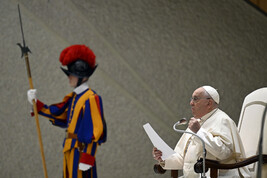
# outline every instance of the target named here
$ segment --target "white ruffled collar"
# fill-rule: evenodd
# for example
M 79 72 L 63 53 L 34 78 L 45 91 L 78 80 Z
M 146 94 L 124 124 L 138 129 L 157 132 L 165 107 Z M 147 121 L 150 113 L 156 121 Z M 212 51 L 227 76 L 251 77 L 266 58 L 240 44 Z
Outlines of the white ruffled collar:
M 81 85 L 77 87 L 73 90 L 77 95 L 83 92 L 88 89 L 89 89 L 89 87 L 87 83 L 85 83 L 81 84 Z

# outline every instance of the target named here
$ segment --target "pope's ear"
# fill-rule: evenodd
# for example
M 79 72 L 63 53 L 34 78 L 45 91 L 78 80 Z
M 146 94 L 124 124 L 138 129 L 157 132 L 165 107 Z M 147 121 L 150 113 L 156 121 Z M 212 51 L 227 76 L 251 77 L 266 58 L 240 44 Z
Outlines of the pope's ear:
M 208 106 L 213 106 L 213 102 L 215 102 L 211 99 L 208 99 Z

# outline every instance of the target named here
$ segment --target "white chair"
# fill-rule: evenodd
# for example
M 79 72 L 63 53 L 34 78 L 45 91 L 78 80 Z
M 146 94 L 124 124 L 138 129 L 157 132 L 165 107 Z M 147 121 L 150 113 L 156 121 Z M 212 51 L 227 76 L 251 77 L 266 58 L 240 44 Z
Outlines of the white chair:
M 254 91 L 248 95 L 245 98 L 243 103 L 241 112 L 238 125 L 238 129 L 243 143 L 247 159 L 248 158 L 254 156 L 258 154 L 258 150 L 259 140 L 261 129 L 262 119 L 264 110 L 267 103 L 267 87 L 265 87 Z M 263 142 L 263 154 L 267 154 L 267 125 L 266 116 L 265 118 Z M 254 177 L 256 177 L 257 171 L 257 162 L 248 165 L 248 167 L 253 176 Z M 263 168 L 262 177 L 266 177 L 267 177 L 267 167 L 263 164 Z M 264 176 L 263 175 L 264 173 L 266 175 Z

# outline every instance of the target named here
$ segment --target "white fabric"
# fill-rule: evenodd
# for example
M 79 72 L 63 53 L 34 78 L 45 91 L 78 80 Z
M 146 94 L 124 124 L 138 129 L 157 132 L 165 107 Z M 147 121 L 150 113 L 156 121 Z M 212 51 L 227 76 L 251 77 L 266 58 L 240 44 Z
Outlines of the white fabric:
M 212 98 L 217 104 L 219 104 L 220 100 L 219 94 L 216 89 L 210 86 L 203 86 L 203 87 L 205 90 Z
M 87 164 L 81 163 L 79 163 L 79 170 L 85 171 L 89 170 L 92 166 Z
M 84 83 L 74 89 L 73 91 L 77 94 L 79 94 L 88 89 L 89 87 L 87 83 Z
M 33 102 L 31 101 L 35 100 L 36 101 L 37 90 L 35 89 L 29 89 L 27 92 L 28 101 L 29 101 L 32 106 L 33 104 Z
M 226 113 L 218 109 L 215 109 L 200 119 L 201 129 L 197 133 L 205 142 L 207 153 L 206 159 L 220 160 L 223 163 L 233 163 L 240 159 L 245 157 L 243 146 L 238 132 L 235 124 Z M 183 134 L 176 146 L 175 149 L 176 154 L 173 155 L 165 160 L 165 164 L 164 169 L 183 169 L 184 177 L 187 178 L 199 178 L 201 174 L 196 174 L 194 171 L 194 164 L 197 162 L 198 158 L 203 157 L 203 148 L 202 143 L 199 138 L 195 137 L 190 134 Z M 247 167 L 243 168 L 230 170 L 219 170 L 218 176 L 221 178 L 225 177 L 230 178 L 239 178 L 243 176 L 249 178 L 250 176 Z M 240 170 L 242 172 L 242 176 L 238 175 Z M 209 177 L 209 173 L 207 173 L 207 177 Z

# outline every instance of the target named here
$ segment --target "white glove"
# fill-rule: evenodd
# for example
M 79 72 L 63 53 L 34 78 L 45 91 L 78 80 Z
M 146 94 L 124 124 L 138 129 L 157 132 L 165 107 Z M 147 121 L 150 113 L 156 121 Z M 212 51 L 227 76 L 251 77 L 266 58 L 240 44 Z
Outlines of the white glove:
M 35 102 L 37 100 L 36 97 L 37 90 L 35 89 L 31 89 L 27 91 L 28 101 L 31 102 L 29 103 L 33 105 L 32 101 L 33 101 L 34 98 Z
M 79 170 L 85 171 L 89 170 L 92 166 L 88 164 L 83 163 L 79 163 Z

